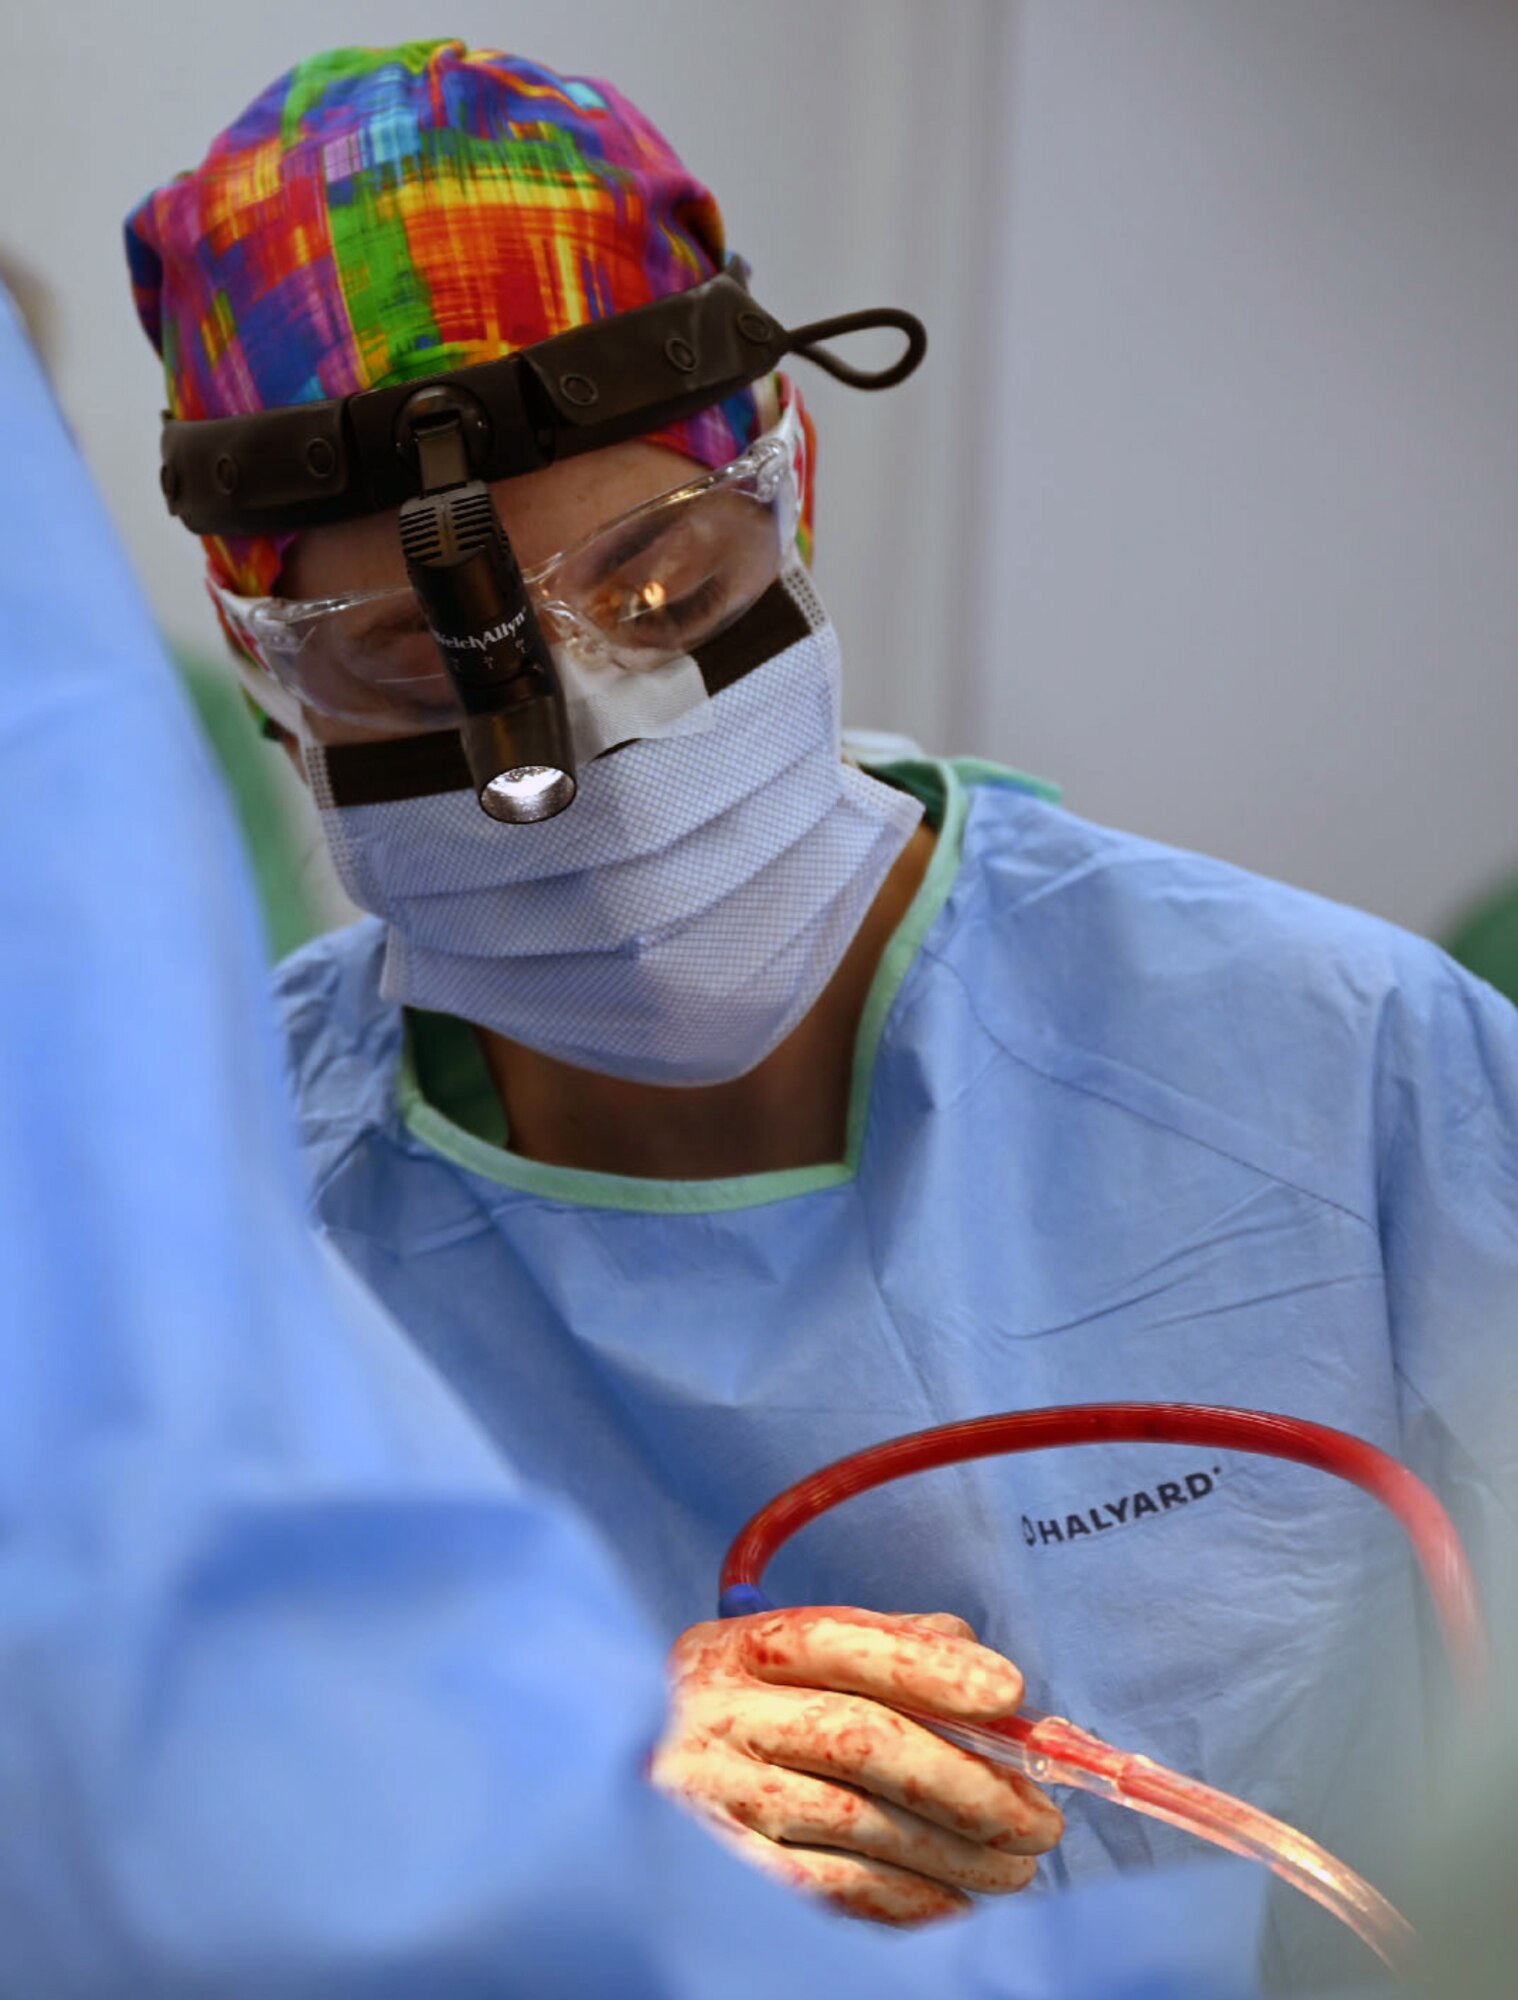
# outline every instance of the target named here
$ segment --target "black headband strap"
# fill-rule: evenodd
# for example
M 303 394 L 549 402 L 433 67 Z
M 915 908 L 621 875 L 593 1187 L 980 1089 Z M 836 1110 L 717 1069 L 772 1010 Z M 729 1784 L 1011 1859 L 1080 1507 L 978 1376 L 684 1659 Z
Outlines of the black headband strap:
M 788 332 L 788 351 L 807 359 L 847 386 L 871 390 L 893 387 L 914 373 L 926 354 L 926 331 L 919 319 L 902 309 L 882 308 L 836 316 Z M 879 371 L 862 371 L 819 347 L 818 342 L 877 327 L 901 331 L 907 338 L 907 346 L 898 361 Z
M 164 420 L 161 485 L 171 511 L 196 533 L 245 535 L 287 531 L 393 509 L 419 491 L 419 471 L 401 414 L 421 389 L 445 384 L 463 409 L 472 476 L 489 481 L 532 471 L 554 461 L 646 434 L 706 409 L 773 370 L 787 353 L 797 352 L 853 387 L 889 388 L 916 369 L 927 341 L 920 321 L 897 309 L 857 312 L 789 331 L 753 301 L 739 275 L 728 269 L 689 290 L 567 332 L 495 361 L 333 400 L 220 419 Z M 907 334 L 907 351 L 894 365 L 873 374 L 855 369 L 815 345 L 822 339 L 872 327 L 892 327 Z

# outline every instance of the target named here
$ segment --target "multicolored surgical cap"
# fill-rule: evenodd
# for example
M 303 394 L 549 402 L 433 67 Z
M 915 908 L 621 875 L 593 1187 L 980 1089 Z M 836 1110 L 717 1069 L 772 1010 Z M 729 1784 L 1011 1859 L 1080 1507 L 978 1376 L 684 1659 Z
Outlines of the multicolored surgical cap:
M 727 261 L 719 205 L 638 110 L 607 84 L 567 78 L 520 58 L 450 40 L 328 52 L 298 65 L 263 93 L 211 147 L 202 165 L 150 194 L 126 221 L 127 252 L 138 315 L 164 362 L 170 413 L 184 419 L 215 417 L 332 398 L 498 358 L 584 323 L 628 310 L 702 282 Z M 753 388 L 650 436 L 709 468 L 728 462 L 764 427 Z M 272 591 L 292 536 L 204 538 L 213 576 L 246 596 Z

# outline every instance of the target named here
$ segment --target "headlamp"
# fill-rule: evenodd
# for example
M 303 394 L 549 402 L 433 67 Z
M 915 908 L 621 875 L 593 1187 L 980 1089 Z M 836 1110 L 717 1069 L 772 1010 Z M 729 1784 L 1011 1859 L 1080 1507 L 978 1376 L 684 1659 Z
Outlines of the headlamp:
M 553 817 L 575 796 L 575 773 L 564 701 L 554 662 L 491 496 L 489 483 L 665 428 L 723 400 L 774 370 L 787 354 L 800 354 L 850 386 L 882 390 L 910 376 L 927 350 L 922 322 L 898 308 L 871 309 L 788 330 L 754 302 L 737 260 L 699 286 L 550 338 L 505 357 L 408 383 L 236 417 L 164 421 L 161 485 L 171 511 L 198 535 L 267 536 L 398 508 L 407 572 L 463 714 L 458 734 L 482 809 L 497 819 L 520 822 Z M 880 327 L 902 332 L 907 346 L 894 364 L 874 372 L 854 369 L 819 344 L 832 337 Z
M 480 805 L 490 817 L 512 824 L 554 817 L 575 798 L 575 771 L 563 696 L 555 666 L 487 484 L 470 476 L 466 424 L 470 404 L 457 388 L 433 384 L 414 392 L 401 411 L 397 435 L 415 451 L 423 493 L 403 503 L 398 522 L 409 578 L 462 710 L 459 734 Z

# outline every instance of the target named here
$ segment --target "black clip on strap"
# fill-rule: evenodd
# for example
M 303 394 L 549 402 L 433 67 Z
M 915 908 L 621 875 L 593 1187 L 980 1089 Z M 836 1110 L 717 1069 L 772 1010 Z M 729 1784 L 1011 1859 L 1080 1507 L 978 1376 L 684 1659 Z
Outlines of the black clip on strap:
M 464 419 L 474 401 L 446 385 L 422 387 L 403 407 L 396 424 L 398 448 L 414 453 L 419 470 L 421 494 L 426 495 L 462 485 L 472 477 L 469 442 Z

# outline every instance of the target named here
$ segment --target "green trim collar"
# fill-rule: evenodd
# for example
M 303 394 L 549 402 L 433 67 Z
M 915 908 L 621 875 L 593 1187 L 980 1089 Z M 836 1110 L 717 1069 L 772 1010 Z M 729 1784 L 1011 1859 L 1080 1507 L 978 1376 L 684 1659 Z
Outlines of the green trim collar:
M 856 1173 L 868 1116 L 876 1056 L 887 1017 L 923 938 L 944 905 L 960 865 L 970 789 L 981 784 L 1007 785 L 1057 803 L 1059 791 L 1044 781 L 978 759 L 942 760 L 922 758 L 870 764 L 871 774 L 919 797 L 939 837 L 922 884 L 884 951 L 865 1004 L 855 1049 L 844 1160 L 836 1163 L 720 1179 L 675 1182 L 547 1165 L 510 1152 L 504 1112 L 473 1028 L 452 1017 L 407 1010 L 398 1082 L 398 1109 L 412 1135 L 446 1159 L 497 1184 L 564 1204 L 650 1213 L 701 1213 L 757 1207 L 848 1183 Z

